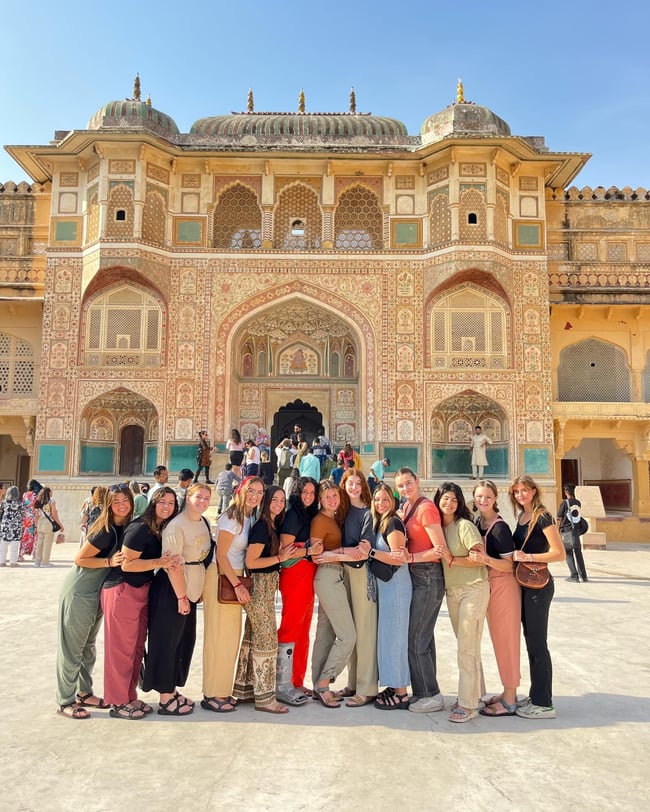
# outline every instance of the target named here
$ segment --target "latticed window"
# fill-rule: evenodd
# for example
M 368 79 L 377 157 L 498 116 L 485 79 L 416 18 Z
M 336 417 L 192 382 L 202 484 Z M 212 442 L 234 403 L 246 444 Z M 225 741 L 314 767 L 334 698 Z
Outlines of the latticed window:
M 156 191 L 149 191 L 146 195 L 143 216 L 142 235 L 144 240 L 151 243 L 163 246 L 165 237 L 165 223 L 166 219 L 165 204 L 165 200 L 162 194 Z
M 274 248 L 289 250 L 300 250 L 320 248 L 322 229 L 322 217 L 316 191 L 302 184 L 297 184 L 286 189 L 280 194 L 278 203 L 274 211 Z M 298 219 L 303 223 L 304 233 L 300 235 L 292 234 L 292 224 Z
M 646 359 L 646 365 L 643 371 L 643 376 L 642 380 L 644 397 L 644 402 L 650 402 L 650 352 L 648 352 Z
M 560 363 L 558 369 L 558 401 L 605 402 L 630 402 L 631 394 L 630 374 L 625 355 L 622 349 L 597 339 L 588 339 L 563 350 L 560 356 Z
M 448 242 L 451 238 L 451 211 L 449 206 L 448 191 L 446 187 L 431 194 L 430 211 L 430 241 L 431 245 L 436 245 Z
M 106 233 L 107 237 L 119 239 L 125 239 L 133 237 L 133 195 L 132 190 L 128 185 L 120 184 L 111 190 L 108 207 L 108 213 L 106 227 Z
M 507 366 L 507 312 L 505 302 L 473 286 L 449 293 L 436 302 L 431 314 L 431 349 L 432 365 L 436 367 L 469 368 L 503 368 Z
M 382 235 L 383 231 L 383 215 L 377 196 L 367 188 L 359 185 L 351 187 L 341 194 L 334 214 L 335 236 L 335 244 L 336 248 L 347 250 L 377 250 L 383 247 Z
M 162 314 L 160 304 L 150 295 L 138 289 L 127 285 L 111 291 L 100 296 L 89 306 L 86 323 L 86 363 L 90 365 L 136 366 L 140 365 L 156 366 L 160 364 Z
M 33 348 L 27 341 L 0 332 L 0 398 L 31 395 L 34 391 L 34 373 L 35 365 Z
M 239 183 L 223 192 L 215 209 L 213 217 L 213 247 L 224 249 L 251 249 L 260 247 L 262 240 L 262 215 L 255 193 L 250 189 Z
M 481 187 L 473 187 L 465 190 L 461 190 L 459 211 L 460 229 L 460 239 L 465 242 L 484 242 L 486 238 L 486 206 L 484 194 Z

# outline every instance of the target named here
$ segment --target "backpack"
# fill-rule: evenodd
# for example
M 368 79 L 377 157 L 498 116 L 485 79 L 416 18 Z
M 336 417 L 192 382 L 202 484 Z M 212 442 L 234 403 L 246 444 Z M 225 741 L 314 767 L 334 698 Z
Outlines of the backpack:
M 279 461 L 279 468 L 291 468 L 291 447 L 286 447 L 281 450 Z

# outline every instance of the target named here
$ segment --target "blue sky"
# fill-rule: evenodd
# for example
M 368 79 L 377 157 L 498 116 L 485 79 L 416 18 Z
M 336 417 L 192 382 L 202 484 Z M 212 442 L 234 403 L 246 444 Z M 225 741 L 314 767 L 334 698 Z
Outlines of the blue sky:
M 108 101 L 130 96 L 136 71 L 140 73 L 143 97 L 150 93 L 154 107 L 173 117 L 183 133 L 196 119 L 245 109 L 248 87 L 253 86 L 257 111 L 296 110 L 299 91 L 304 87 L 307 112 L 346 111 L 350 86 L 356 88 L 357 110 L 401 119 L 415 135 L 424 120 L 454 100 L 457 77 L 462 77 L 466 99 L 487 106 L 508 122 L 514 135 L 544 135 L 551 150 L 594 153 L 577 179 L 577 185 L 650 187 L 650 162 L 646 156 L 650 119 L 648 23 L 650 6 L 645 0 L 611 3 L 576 0 L 528 2 L 466 0 L 453 4 L 434 0 L 390 3 L 385 0 L 319 3 L 199 0 L 190 3 L 112 0 L 109 4 L 74 0 L 4 0 L 0 14 L 0 144 L 46 144 L 55 130 L 84 129 L 93 113 Z M 3 149 L 0 153 L 0 182 L 27 179 Z

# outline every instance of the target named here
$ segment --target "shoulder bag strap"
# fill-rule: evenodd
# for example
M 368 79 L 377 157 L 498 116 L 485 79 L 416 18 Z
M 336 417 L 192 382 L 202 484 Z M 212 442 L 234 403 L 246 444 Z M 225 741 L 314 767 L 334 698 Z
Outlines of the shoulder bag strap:
M 406 529 L 407 523 L 412 517 L 416 513 L 417 509 L 422 502 L 427 498 L 421 495 L 416 501 L 406 517 L 403 518 L 402 521 Z

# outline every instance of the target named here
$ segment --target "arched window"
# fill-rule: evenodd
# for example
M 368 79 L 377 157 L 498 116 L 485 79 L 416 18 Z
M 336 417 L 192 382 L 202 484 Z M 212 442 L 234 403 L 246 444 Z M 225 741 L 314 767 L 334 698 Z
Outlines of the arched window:
M 558 370 L 558 401 L 599 402 L 630 402 L 631 396 L 630 374 L 625 353 L 620 348 L 597 339 L 591 338 L 566 348 L 561 352 Z
M 214 211 L 213 220 L 213 247 L 224 249 L 255 249 L 261 247 L 262 237 L 262 215 L 255 193 L 241 183 L 237 183 L 223 192 Z
M 149 294 L 131 285 L 124 285 L 98 295 L 87 308 L 85 341 L 86 365 L 127 366 L 160 366 L 162 344 L 162 310 L 160 304 Z
M 321 247 L 322 217 L 317 192 L 311 187 L 298 183 L 283 189 L 278 198 L 278 202 L 274 211 L 274 231 L 273 246 L 278 249 L 293 250 L 317 249 Z
M 344 250 L 378 250 L 382 248 L 383 218 L 382 210 L 376 195 L 363 185 L 349 187 L 340 196 L 335 211 L 334 219 L 335 227 L 335 247 Z
M 504 368 L 508 366 L 508 309 L 504 300 L 474 285 L 454 290 L 442 296 L 435 302 L 431 312 L 430 331 L 431 335 L 430 346 L 431 366 L 441 368 Z
M 0 398 L 19 397 L 34 394 L 34 374 L 35 364 L 33 348 L 30 344 L 22 339 L 0 332 Z

